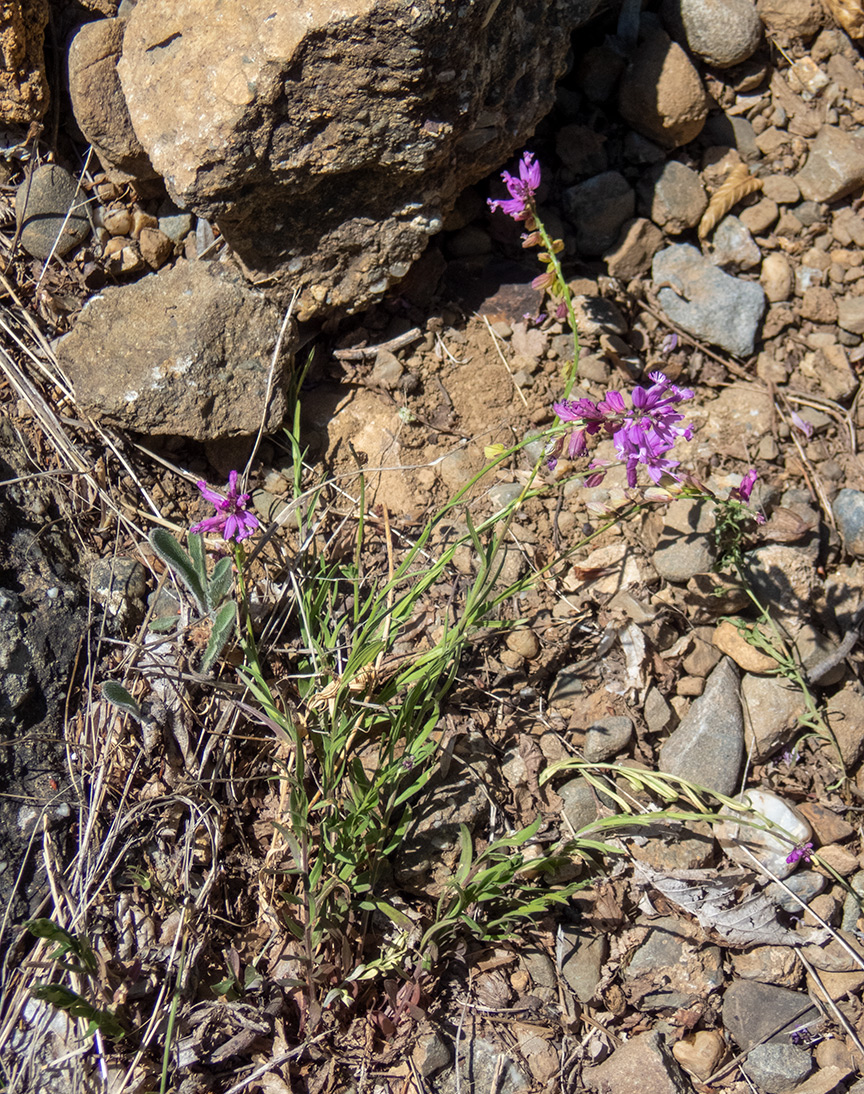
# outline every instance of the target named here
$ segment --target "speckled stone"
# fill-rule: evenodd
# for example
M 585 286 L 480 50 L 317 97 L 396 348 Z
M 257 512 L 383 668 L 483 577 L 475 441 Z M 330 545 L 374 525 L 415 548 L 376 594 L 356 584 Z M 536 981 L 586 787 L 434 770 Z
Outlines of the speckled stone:
M 26 178 L 17 189 L 15 203 L 17 223 L 22 226 L 20 241 L 22 247 L 35 258 L 44 260 L 52 253 L 62 257 L 88 237 L 90 230 L 90 223 L 81 206 L 86 196 L 70 173 L 58 165 L 45 165 L 34 170 L 29 183 Z M 70 208 L 72 213 L 66 218 Z

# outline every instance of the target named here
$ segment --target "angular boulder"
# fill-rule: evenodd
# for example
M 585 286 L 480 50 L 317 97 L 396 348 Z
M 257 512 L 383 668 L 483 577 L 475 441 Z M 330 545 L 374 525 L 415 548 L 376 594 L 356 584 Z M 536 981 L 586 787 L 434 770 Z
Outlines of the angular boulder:
M 125 19 L 99 19 L 83 24 L 70 45 L 68 56 L 69 90 L 75 117 L 82 132 L 93 147 L 109 177 L 115 182 L 124 183 L 132 179 L 144 180 L 155 178 L 156 174 L 137 138 L 132 127 L 116 68 L 121 53 Z
M 118 72 L 135 133 L 177 204 L 217 223 L 228 243 L 256 280 L 266 277 L 272 290 L 299 288 L 298 319 L 330 311 L 364 309 L 408 271 L 461 193 L 521 148 L 553 103 L 556 80 L 563 70 L 571 32 L 595 13 L 602 0 L 504 0 L 470 4 L 441 0 L 346 0 L 338 6 L 318 0 L 286 0 L 281 5 L 255 0 L 212 6 L 202 19 L 200 0 L 139 0 L 127 22 Z
M 255 434 L 263 422 L 270 433 L 279 427 L 285 412 L 284 378 L 294 344 L 294 328 L 289 328 L 268 390 L 273 355 L 283 320 L 282 310 L 247 285 L 239 273 L 217 262 L 182 263 L 129 285 L 108 287 L 87 303 L 71 332 L 58 343 L 58 359 L 72 382 L 78 406 L 102 421 L 137 433 L 186 436 L 202 442 Z

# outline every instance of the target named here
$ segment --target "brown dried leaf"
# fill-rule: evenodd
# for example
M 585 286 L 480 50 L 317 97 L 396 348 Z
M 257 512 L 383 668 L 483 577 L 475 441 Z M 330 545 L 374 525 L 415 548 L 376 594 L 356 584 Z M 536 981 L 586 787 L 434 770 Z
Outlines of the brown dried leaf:
M 860 0 L 824 0 L 824 5 L 835 20 L 850 37 L 858 39 L 864 37 L 864 3 Z
M 795 542 L 807 536 L 816 529 L 816 524 L 812 521 L 806 520 L 790 509 L 783 507 L 777 507 L 765 524 L 760 527 L 760 534 L 763 539 L 782 543 Z
M 704 239 L 731 210 L 744 197 L 762 188 L 762 181 L 750 175 L 748 165 L 741 163 L 733 167 L 724 182 L 712 196 L 698 227 L 698 236 L 700 240 Z

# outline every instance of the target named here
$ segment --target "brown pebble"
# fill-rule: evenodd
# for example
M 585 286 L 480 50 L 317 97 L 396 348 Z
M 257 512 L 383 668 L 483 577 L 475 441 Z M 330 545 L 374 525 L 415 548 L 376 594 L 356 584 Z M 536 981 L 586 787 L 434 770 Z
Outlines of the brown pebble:
M 730 621 L 724 620 L 715 628 L 713 640 L 715 645 L 718 649 L 732 658 L 744 671 L 760 674 L 766 673 L 776 669 L 777 663 L 775 659 L 749 643 L 739 632 L 738 628 Z
M 141 257 L 153 270 L 161 268 L 173 254 L 173 243 L 160 229 L 151 227 L 143 227 L 140 233 L 138 241 Z

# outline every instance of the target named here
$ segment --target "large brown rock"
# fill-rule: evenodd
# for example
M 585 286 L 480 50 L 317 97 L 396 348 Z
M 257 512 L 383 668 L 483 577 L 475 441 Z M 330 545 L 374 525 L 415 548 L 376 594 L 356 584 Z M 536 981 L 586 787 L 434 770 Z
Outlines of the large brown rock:
M 808 40 L 814 36 L 825 21 L 825 12 L 820 0 L 756 0 L 758 12 L 763 23 L 771 34 L 780 35 L 787 39 L 797 38 Z
M 676 148 L 694 139 L 702 129 L 708 114 L 708 99 L 697 71 L 683 49 L 661 29 L 650 30 L 641 42 L 621 81 L 618 104 L 621 114 L 636 131 L 668 148 Z
M 524 144 L 551 105 L 573 31 L 599 8 L 601 0 L 501 0 L 498 4 L 458 3 L 448 0 L 287 0 L 280 4 L 254 0 L 211 6 L 202 19 L 200 0 L 140 0 L 128 18 L 118 71 L 135 131 L 176 203 L 214 221 L 251 274 L 277 288 L 299 288 L 298 318 L 336 309 L 362 309 L 407 273 L 463 189 L 487 175 Z
M 240 274 L 221 263 L 189 262 L 152 274 L 131 285 L 108 287 L 86 305 L 72 330 L 58 345 L 58 358 L 73 384 L 78 406 L 108 423 L 140 434 L 187 436 L 202 441 L 252 435 L 264 421 L 267 432 L 278 428 L 285 413 L 284 377 L 293 347 L 293 327 L 285 338 L 265 412 L 271 361 L 282 323 L 282 310 L 249 287 Z
M 41 119 L 48 108 L 49 96 L 44 57 L 44 35 L 49 13 L 49 0 L 0 0 L 0 123 L 27 123 Z
M 83 25 L 73 39 L 68 54 L 69 89 L 75 118 L 83 134 L 92 145 L 106 172 L 113 181 L 122 183 L 135 179 L 149 179 L 157 176 L 134 132 L 116 68 L 121 53 L 125 21 L 120 19 L 100 19 Z

